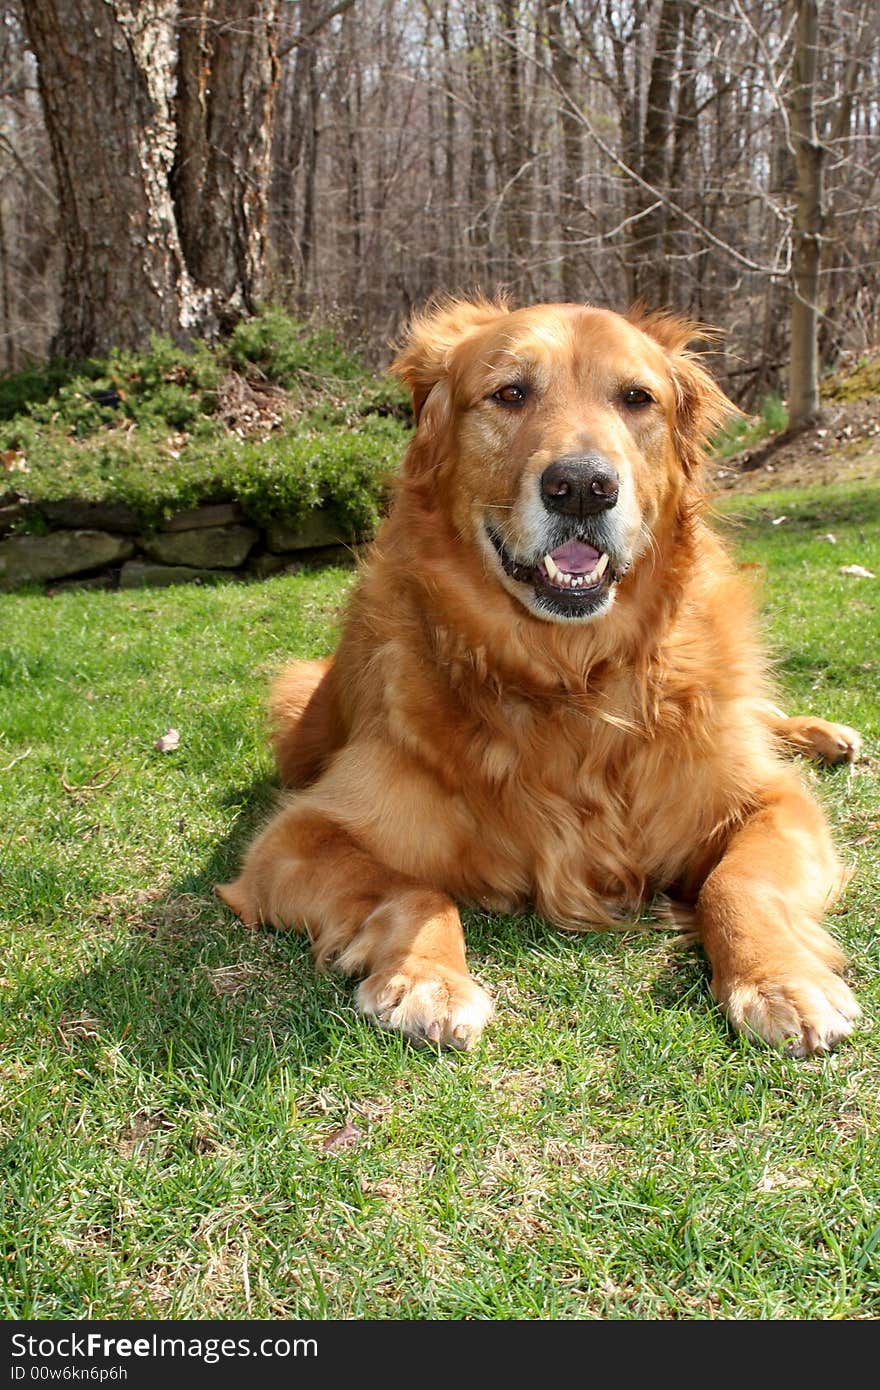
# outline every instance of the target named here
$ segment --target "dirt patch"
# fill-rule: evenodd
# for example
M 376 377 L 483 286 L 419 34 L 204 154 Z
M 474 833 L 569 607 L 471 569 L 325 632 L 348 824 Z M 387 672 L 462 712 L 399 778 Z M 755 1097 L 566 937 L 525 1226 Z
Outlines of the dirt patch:
M 815 427 L 787 440 L 779 436 L 725 460 L 711 460 L 706 468 L 711 492 L 720 495 L 730 492 L 749 493 L 838 482 L 880 481 L 880 399 L 874 398 L 849 401 L 827 400 L 823 406 L 823 416 Z
M 287 419 L 296 413 L 289 393 L 271 382 L 243 376 L 236 372 L 230 372 L 221 383 L 218 394 L 218 413 L 229 431 L 237 434 L 242 438 L 264 440 Z

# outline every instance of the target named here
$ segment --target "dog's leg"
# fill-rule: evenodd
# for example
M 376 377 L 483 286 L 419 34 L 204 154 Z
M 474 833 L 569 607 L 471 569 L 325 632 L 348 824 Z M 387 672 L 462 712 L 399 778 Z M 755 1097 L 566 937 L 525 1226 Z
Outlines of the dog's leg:
M 270 697 L 269 710 L 273 747 L 282 784 L 289 787 L 304 787 L 315 781 L 325 769 L 331 757 L 346 740 L 338 707 L 335 670 L 331 659 L 319 661 L 298 661 L 288 664 L 277 678 Z
M 218 887 L 216 892 L 250 926 L 266 923 L 281 928 L 304 927 L 319 965 L 332 962 L 345 973 L 364 977 L 357 995 L 359 1008 L 382 1027 L 399 1031 L 411 1038 L 466 1049 L 474 1044 L 492 1013 L 491 999 L 468 973 L 461 920 L 454 902 L 447 896 L 390 869 L 368 854 L 343 827 L 306 803 L 294 800 L 273 820 L 249 850 L 238 880 Z
M 809 758 L 834 764 L 841 762 L 854 762 L 861 750 L 862 739 L 859 733 L 847 726 L 811 716 L 786 716 L 783 711 L 768 702 L 762 701 L 759 707 L 761 714 L 774 734 L 793 751 Z
M 735 1028 L 798 1055 L 827 1050 L 850 1033 L 860 1011 L 847 985 L 838 977 L 846 958 L 819 924 L 822 913 L 831 904 L 845 878 L 819 807 L 794 780 L 782 779 L 764 796 L 762 807 L 732 836 L 725 854 L 706 879 L 697 899 L 696 924 L 713 969 L 711 989 Z

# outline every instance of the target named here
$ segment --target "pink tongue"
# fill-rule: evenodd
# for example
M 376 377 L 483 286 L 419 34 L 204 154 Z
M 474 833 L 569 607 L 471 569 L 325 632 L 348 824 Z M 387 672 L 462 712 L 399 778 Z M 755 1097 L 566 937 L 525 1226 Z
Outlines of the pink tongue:
M 600 558 L 600 552 L 593 547 L 574 538 L 550 553 L 553 560 L 559 570 L 571 574 L 586 574 L 592 572 Z

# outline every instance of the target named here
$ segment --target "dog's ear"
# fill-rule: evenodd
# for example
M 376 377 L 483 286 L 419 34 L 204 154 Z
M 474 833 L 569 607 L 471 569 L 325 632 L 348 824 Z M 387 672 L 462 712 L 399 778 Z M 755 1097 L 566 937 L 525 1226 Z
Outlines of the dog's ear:
M 501 301 L 494 302 L 480 296 L 471 299 L 447 300 L 436 303 L 412 318 L 405 340 L 390 368 L 411 390 L 415 418 L 418 425 L 425 403 L 431 391 L 445 377 L 453 350 L 473 331 L 508 313 L 507 305 Z
M 665 311 L 647 312 L 642 304 L 636 304 L 627 316 L 632 323 L 664 348 L 669 359 L 676 396 L 676 412 L 674 435 L 676 450 L 686 473 L 690 476 L 696 472 L 703 460 L 706 443 L 725 419 L 743 414 L 721 389 L 695 353 L 689 350 L 689 344 L 699 341 L 711 343 L 720 337 L 718 330 Z

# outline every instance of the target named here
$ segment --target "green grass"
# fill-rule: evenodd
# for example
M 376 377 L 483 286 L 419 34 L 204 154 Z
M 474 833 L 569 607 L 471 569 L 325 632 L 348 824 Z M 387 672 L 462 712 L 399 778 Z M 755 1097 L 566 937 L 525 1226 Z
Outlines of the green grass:
M 289 655 L 329 651 L 351 576 L 330 570 L 244 587 L 4 598 L 0 616 L 0 902 L 3 912 L 0 1233 L 5 1317 L 713 1318 L 837 1318 L 880 1316 L 877 1101 L 879 1067 L 877 933 L 878 581 L 844 579 L 839 565 L 856 561 L 880 573 L 880 491 L 852 488 L 736 501 L 735 543 L 743 562 L 761 567 L 768 629 L 789 708 L 833 715 L 863 729 L 870 757 L 857 771 L 808 772 L 859 872 L 832 927 L 849 952 L 866 1024 L 834 1057 L 795 1062 L 732 1037 L 710 999 L 704 960 L 662 932 L 563 936 L 536 919 L 468 914 L 473 971 L 496 993 L 498 1017 L 473 1055 L 437 1055 L 373 1030 L 354 1014 L 350 982 L 314 972 L 301 936 L 243 930 L 209 893 L 229 873 L 274 798 L 261 709 L 268 674 Z M 152 745 L 172 725 L 182 734 L 178 752 L 162 755 Z M 324 1147 L 350 1121 L 360 1133 L 351 1147 Z

